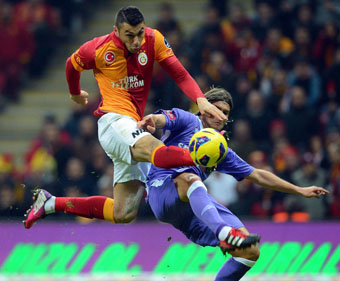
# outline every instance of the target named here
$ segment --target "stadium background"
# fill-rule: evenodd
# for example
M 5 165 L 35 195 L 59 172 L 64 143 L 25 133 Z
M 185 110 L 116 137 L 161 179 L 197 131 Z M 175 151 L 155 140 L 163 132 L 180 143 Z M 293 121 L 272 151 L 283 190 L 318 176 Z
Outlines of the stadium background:
M 222 259 L 216 249 L 198 248 L 173 229 L 155 221 L 147 205 L 142 203 L 137 223 L 127 226 L 115 226 L 62 215 L 50 216 L 31 230 L 25 230 L 21 224 L 22 215 L 31 202 L 31 188 L 42 186 L 58 196 L 85 196 L 97 194 L 112 197 L 111 179 L 113 167 L 97 142 L 96 119 L 91 113 L 98 103 L 98 90 L 91 72 L 84 72 L 81 79 L 82 87 L 91 93 L 91 105 L 86 108 L 77 107 L 69 100 L 64 71 L 65 59 L 84 42 L 94 37 L 111 32 L 115 13 L 122 6 L 129 4 L 137 5 L 144 13 L 147 25 L 158 29 L 164 34 L 181 61 L 194 77 L 204 92 L 212 85 L 226 87 L 233 95 L 235 106 L 232 116 L 230 147 L 255 167 L 271 170 L 283 178 L 302 186 L 317 185 L 328 189 L 331 193 L 322 200 L 308 200 L 263 189 L 246 182 L 237 183 L 231 178 L 215 174 L 207 184 L 211 193 L 240 217 L 252 231 L 263 235 L 261 247 L 262 255 L 256 267 L 244 280 L 339 280 L 340 264 L 340 240 L 339 236 L 340 198 L 339 174 L 340 170 L 340 0 L 263 1 L 209 0 L 163 2 L 148 0 L 132 1 L 50 0 L 8 1 L 0 0 L 0 191 L 0 280 L 122 280 L 212 280 Z M 160 107 L 165 108 L 178 107 L 195 111 L 196 109 L 159 67 L 155 66 L 152 88 L 146 114 Z

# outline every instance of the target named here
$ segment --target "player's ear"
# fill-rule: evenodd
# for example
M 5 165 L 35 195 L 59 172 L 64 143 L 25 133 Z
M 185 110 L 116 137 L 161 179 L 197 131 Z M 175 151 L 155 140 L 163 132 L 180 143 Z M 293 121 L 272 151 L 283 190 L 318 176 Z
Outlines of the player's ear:
M 117 26 L 114 25 L 113 28 L 113 30 L 116 36 L 119 36 L 119 32 Z

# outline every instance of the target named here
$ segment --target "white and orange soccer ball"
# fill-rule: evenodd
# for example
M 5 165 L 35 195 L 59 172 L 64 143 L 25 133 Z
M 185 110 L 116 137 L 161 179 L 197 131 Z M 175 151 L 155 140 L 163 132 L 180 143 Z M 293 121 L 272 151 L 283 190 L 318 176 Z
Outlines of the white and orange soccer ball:
M 189 149 L 190 155 L 194 162 L 198 165 L 208 167 L 212 167 L 220 163 L 225 157 L 227 153 L 228 146 L 224 136 L 220 134 L 217 130 L 210 128 L 204 128 L 194 134 L 191 139 L 189 143 Z

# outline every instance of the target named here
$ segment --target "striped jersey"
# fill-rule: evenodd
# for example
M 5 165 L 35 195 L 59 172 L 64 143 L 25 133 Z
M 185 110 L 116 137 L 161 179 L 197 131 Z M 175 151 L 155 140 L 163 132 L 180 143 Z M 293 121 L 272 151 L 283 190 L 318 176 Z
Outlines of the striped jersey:
M 142 119 L 144 115 L 144 111 L 151 83 L 154 61 L 161 62 L 169 57 L 174 56 L 172 49 L 162 34 L 158 31 L 151 28 L 145 27 L 145 35 L 140 50 L 135 54 L 128 52 L 120 38 L 114 34 L 114 32 L 94 39 L 83 44 L 77 51 L 72 54 L 71 59 L 72 64 L 75 69 L 80 72 L 84 70 L 93 69 L 94 75 L 97 81 L 102 99 L 97 111 L 99 115 L 104 112 L 113 112 L 130 116 L 138 121 Z

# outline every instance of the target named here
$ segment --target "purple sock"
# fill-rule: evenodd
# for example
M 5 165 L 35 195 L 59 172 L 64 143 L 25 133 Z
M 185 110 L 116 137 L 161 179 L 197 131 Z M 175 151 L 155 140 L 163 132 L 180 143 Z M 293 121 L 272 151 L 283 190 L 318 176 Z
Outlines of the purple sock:
M 221 268 L 216 276 L 215 281 L 236 281 L 240 280 L 251 267 L 244 264 L 236 260 L 232 257 L 230 258 L 229 258 L 227 262 L 225 262 Z M 256 262 L 245 260 L 251 263 L 255 263 Z
M 221 217 L 218 212 L 215 206 L 211 201 L 208 195 L 206 188 L 202 182 L 196 180 L 190 187 L 187 193 L 191 207 L 195 215 L 211 229 L 217 236 L 221 230 L 226 224 Z

